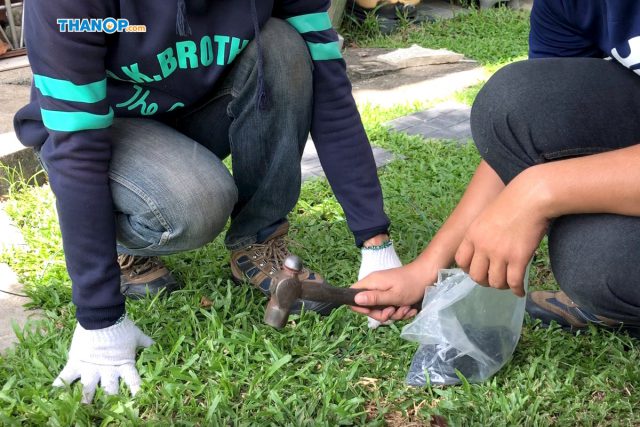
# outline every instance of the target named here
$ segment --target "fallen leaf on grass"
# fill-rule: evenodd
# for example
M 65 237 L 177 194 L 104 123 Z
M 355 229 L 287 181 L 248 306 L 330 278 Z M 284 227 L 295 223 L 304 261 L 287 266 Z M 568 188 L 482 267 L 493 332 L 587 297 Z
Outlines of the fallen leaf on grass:
M 443 416 L 437 415 L 432 415 L 431 417 L 430 426 L 433 427 L 448 427 L 448 425 L 447 421 Z
M 377 383 L 380 379 L 366 377 L 362 377 L 357 383 L 357 385 L 360 385 L 366 387 L 375 389 L 377 387 Z
M 204 296 L 202 296 L 200 302 L 200 307 L 203 308 L 210 308 L 213 304 L 213 302 L 211 300 Z

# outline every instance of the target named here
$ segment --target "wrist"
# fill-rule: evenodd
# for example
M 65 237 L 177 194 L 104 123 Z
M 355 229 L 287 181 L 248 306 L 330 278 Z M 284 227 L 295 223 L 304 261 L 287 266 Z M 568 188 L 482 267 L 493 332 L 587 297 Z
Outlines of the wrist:
M 363 248 L 369 249 L 370 248 L 384 245 L 388 242 L 390 242 L 388 234 L 379 234 L 367 240 L 363 243 Z
M 414 260 L 414 261 L 404 266 L 405 270 L 409 276 L 412 283 L 419 283 L 422 288 L 432 285 L 436 282 L 439 269 L 441 268 L 431 263 L 421 262 L 418 260 Z
M 553 182 L 553 175 L 549 169 L 554 165 L 551 163 L 547 163 L 530 167 L 517 176 L 514 181 L 521 190 L 517 192 L 523 195 L 531 211 L 545 220 L 550 220 L 561 215 L 556 191 L 558 187 L 557 183 Z

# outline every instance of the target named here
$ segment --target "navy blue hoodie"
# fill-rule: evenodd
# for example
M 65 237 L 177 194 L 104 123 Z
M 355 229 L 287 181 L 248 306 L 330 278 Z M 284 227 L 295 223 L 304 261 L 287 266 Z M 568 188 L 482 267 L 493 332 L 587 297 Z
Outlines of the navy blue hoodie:
M 602 58 L 610 56 L 627 67 L 640 74 L 640 26 L 640 1 L 634 0 L 536 0 L 532 9 L 529 56 L 533 58 L 552 57 L 595 57 Z
M 314 62 L 314 106 L 311 132 L 323 167 L 358 243 L 388 229 L 389 222 L 383 210 L 382 195 L 371 150 L 351 93 L 351 88 L 328 15 L 329 0 L 215 0 L 201 1 L 198 13 L 191 13 L 187 4 L 185 19 L 177 18 L 179 1 L 135 0 L 38 0 L 26 2 L 25 23 L 28 53 L 34 75 L 31 103 L 18 112 L 15 119 L 16 133 L 23 144 L 38 148 L 48 167 L 50 185 L 56 196 L 67 266 L 73 285 L 73 296 L 79 322 L 87 329 L 108 327 L 124 313 L 124 299 L 120 292 L 113 202 L 110 193 L 108 172 L 111 155 L 110 126 L 114 117 L 156 117 L 197 103 L 203 94 L 210 93 L 226 69 L 254 37 L 254 16 L 260 27 L 272 16 L 287 20 L 305 38 Z M 98 18 L 126 18 L 131 25 L 146 25 L 147 32 L 87 32 L 72 19 Z M 253 1 L 257 10 L 252 14 Z

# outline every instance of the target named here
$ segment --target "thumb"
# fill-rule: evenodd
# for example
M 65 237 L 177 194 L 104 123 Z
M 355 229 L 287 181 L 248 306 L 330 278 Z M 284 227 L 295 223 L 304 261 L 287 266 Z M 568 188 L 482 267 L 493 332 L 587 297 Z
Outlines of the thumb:
M 394 296 L 387 291 L 364 291 L 357 294 L 354 299 L 356 304 L 364 306 L 390 306 L 395 305 Z
M 142 332 L 140 331 L 138 335 L 138 338 L 137 343 L 139 347 L 142 347 L 146 348 L 154 344 L 154 340 Z

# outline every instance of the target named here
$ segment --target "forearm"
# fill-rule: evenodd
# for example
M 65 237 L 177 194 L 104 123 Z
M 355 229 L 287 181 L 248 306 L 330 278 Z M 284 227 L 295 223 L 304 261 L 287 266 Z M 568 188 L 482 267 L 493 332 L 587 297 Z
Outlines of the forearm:
M 590 213 L 607 213 L 634 216 L 640 216 L 640 155 L 640 144 L 625 148 L 599 154 L 548 163 L 533 167 L 524 172 L 522 178 L 535 187 L 542 215 L 549 219 L 569 214 Z
M 418 267 L 435 269 L 444 268 L 453 263 L 455 253 L 461 242 L 468 227 L 479 214 L 498 196 L 505 186 L 497 174 L 486 162 L 482 160 L 460 202 L 420 256 L 414 262 Z

